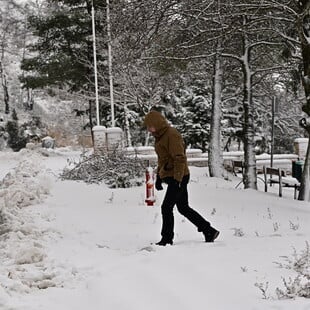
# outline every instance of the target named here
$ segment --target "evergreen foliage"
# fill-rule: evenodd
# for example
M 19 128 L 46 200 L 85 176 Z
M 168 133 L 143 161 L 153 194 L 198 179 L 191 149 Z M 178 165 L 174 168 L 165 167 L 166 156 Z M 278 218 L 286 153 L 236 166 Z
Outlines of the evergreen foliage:
M 207 149 L 209 139 L 211 111 L 211 95 L 209 90 L 204 82 L 200 80 L 196 80 L 187 85 L 182 85 L 166 97 L 165 101 L 170 104 L 170 106 L 174 107 L 174 111 L 172 112 L 167 111 L 167 117 L 172 120 L 173 124 L 182 134 L 187 147 L 198 148 L 205 152 Z
M 12 148 L 13 151 L 17 152 L 19 151 L 26 146 L 27 140 L 27 139 L 24 135 L 24 131 L 20 126 L 19 128 L 17 115 L 15 109 L 14 109 L 12 113 L 12 120 L 7 122 L 5 129 L 7 131 L 8 135 L 8 146 Z
M 18 117 L 17 114 L 16 109 L 13 109 L 12 114 L 12 120 L 14 121 L 18 121 Z
M 26 88 L 42 88 L 46 86 L 56 85 L 61 88 L 68 86 L 71 91 L 87 91 L 93 78 L 93 61 L 91 11 L 91 1 L 49 0 L 48 13 L 29 17 L 29 25 L 37 39 L 29 46 L 32 56 L 24 59 L 21 66 L 24 71 L 29 73 L 20 79 Z M 104 9 L 103 5 L 103 1 L 95 0 L 94 5 L 97 12 Z M 98 37 L 102 36 L 103 28 L 101 23 L 97 20 L 96 25 L 96 29 Z M 99 53 L 98 64 L 102 63 Z

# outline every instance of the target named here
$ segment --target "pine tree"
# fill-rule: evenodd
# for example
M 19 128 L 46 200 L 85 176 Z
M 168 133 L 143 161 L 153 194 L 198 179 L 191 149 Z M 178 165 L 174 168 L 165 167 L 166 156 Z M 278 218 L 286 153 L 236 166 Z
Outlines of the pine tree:
M 29 17 L 29 25 L 32 30 L 36 40 L 28 47 L 31 54 L 23 60 L 21 68 L 28 74 L 21 78 L 25 88 L 42 88 L 48 86 L 55 86 L 73 91 L 92 98 L 94 92 L 93 45 L 91 15 L 92 1 L 76 0 L 47 0 L 48 5 L 43 14 Z M 98 39 L 98 45 L 104 43 L 100 42 L 105 39 L 104 32 L 104 15 L 105 6 L 104 1 L 98 0 L 93 0 L 96 16 L 96 32 Z M 105 49 L 100 49 L 101 53 L 97 53 L 98 67 L 98 71 L 103 78 L 98 81 L 103 87 L 107 83 L 104 78 L 106 75 L 106 65 L 104 61 L 106 57 Z
M 167 94 L 164 99 L 165 106 L 164 107 L 164 112 L 168 119 L 172 121 L 173 125 L 181 132 L 187 147 L 198 148 L 204 152 L 207 150 L 210 132 L 211 104 L 211 92 L 204 81 L 197 78 L 196 80 L 189 82 L 183 81 L 181 85 L 173 91 Z
M 12 120 L 7 122 L 5 129 L 9 135 L 8 140 L 8 146 L 12 148 L 16 152 L 20 150 L 26 146 L 27 140 L 25 136 L 22 128 L 19 128 L 18 121 L 17 113 L 16 113 L 15 109 L 13 109 L 12 114 Z

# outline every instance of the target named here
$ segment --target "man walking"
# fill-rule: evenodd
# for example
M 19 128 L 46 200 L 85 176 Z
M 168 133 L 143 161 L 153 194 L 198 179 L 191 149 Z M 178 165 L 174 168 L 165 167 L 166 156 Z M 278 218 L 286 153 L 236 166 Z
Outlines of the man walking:
M 178 131 L 169 125 L 165 117 L 159 112 L 152 110 L 145 116 L 144 125 L 147 129 L 155 138 L 155 150 L 158 157 L 157 177 L 155 187 L 158 190 L 163 190 L 162 182 L 169 184 L 161 207 L 162 215 L 162 221 L 161 240 L 156 244 L 161 246 L 172 245 L 174 236 L 174 219 L 173 210 L 175 204 L 179 212 L 196 226 L 199 232 L 203 233 L 206 242 L 212 242 L 219 236 L 219 231 L 212 227 L 209 222 L 204 219 L 201 215 L 190 207 L 188 203 L 188 194 L 187 187 L 190 177 L 185 150 L 185 147 L 183 139 Z

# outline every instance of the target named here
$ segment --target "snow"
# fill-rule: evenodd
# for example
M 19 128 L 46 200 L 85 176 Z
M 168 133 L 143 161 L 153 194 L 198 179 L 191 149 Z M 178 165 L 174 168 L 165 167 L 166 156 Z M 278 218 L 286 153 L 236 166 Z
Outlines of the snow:
M 294 142 L 299 143 L 308 143 L 309 139 L 307 138 L 296 138 L 294 141 Z
M 145 186 L 126 189 L 110 189 L 103 185 L 88 185 L 81 182 L 59 180 L 57 176 L 70 159 L 79 157 L 79 152 L 68 149 L 49 150 L 25 150 L 18 153 L 0 152 L 0 177 L 3 181 L 0 187 L 0 222 L 5 219 L 4 224 L 0 225 L 0 310 L 83 310 L 87 309 L 130 310 L 170 310 L 209 309 L 224 310 L 228 309 L 245 310 L 291 309 L 302 310 L 310 309 L 309 299 L 299 297 L 291 300 L 278 300 L 275 292 L 276 288 L 284 289 L 282 278 L 296 277 L 292 270 L 280 268 L 276 262 L 283 262 L 283 256 L 291 256 L 294 250 L 299 252 L 305 249 L 310 233 L 310 203 L 293 200 L 293 188 L 283 188 L 283 198 L 278 197 L 276 187 L 269 192 L 235 189 L 239 179 L 232 177 L 227 181 L 206 176 L 206 168 L 191 167 L 191 181 L 189 185 L 190 204 L 222 232 L 213 244 L 204 243 L 202 234 L 197 232 L 191 224 L 175 211 L 175 241 L 173 246 L 161 247 L 150 244 L 159 240 L 161 221 L 160 203 L 165 191 L 156 192 L 156 206 L 145 206 Z M 257 285 L 266 289 L 266 299 Z

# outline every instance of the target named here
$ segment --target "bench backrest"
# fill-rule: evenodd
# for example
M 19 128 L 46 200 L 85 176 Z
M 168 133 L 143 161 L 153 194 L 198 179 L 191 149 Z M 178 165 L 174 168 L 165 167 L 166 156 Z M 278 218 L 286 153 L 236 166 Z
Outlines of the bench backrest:
M 274 175 L 279 176 L 285 177 L 286 176 L 285 171 L 282 170 L 278 168 L 266 167 L 264 165 L 264 174 Z
M 237 172 L 240 171 L 240 167 L 241 168 L 241 172 L 243 175 L 244 171 L 244 167 L 245 169 L 244 162 L 242 161 L 232 161 L 232 170 L 235 175 L 236 175 Z
M 244 162 L 242 161 L 233 161 L 233 166 L 236 167 L 240 168 L 244 168 Z

